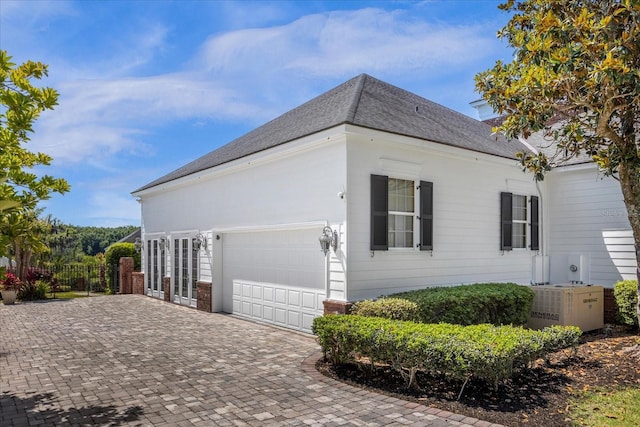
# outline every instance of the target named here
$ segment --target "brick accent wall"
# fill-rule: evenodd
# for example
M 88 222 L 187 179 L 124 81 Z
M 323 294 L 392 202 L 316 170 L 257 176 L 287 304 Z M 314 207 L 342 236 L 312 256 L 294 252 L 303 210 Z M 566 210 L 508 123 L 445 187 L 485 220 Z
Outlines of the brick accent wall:
M 135 294 L 144 295 L 144 273 L 140 272 L 132 272 L 132 293 Z
M 212 312 L 212 282 L 203 282 L 197 281 L 197 309 L 201 311 Z
M 164 301 L 167 302 L 171 302 L 172 298 L 171 291 L 171 278 L 166 276 L 161 280 L 163 280 L 164 296 Z
M 131 257 L 124 257 L 119 259 L 120 272 L 119 270 L 120 290 L 120 294 L 132 294 L 132 274 L 134 270 L 134 259 Z
M 323 300 L 324 310 L 324 314 L 349 314 L 353 303 L 349 302 L 332 300 Z
M 604 307 L 604 324 L 615 324 L 617 315 L 617 306 L 614 295 L 614 288 L 604 288 L 604 301 L 603 299 Z

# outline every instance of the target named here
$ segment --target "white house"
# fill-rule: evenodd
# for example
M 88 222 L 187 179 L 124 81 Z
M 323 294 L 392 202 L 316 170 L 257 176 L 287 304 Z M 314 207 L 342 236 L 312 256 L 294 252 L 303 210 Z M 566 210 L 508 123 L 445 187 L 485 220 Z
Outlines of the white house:
M 624 208 L 612 182 L 599 180 L 590 166 L 572 165 L 554 173 L 539 186 L 517 166 L 515 154 L 527 146 L 492 135 L 490 126 L 364 74 L 354 78 L 216 150 L 132 192 L 142 206 L 143 266 L 146 294 L 209 311 L 221 311 L 308 332 L 313 318 L 327 311 L 343 311 L 352 301 L 433 285 L 510 281 L 521 283 L 581 280 L 609 285 L 621 277 L 608 255 L 603 231 L 630 228 L 618 211 Z M 327 255 L 321 249 L 320 236 L 329 241 Z M 568 266 L 578 263 L 577 279 Z M 595 233 L 594 221 L 606 226 Z

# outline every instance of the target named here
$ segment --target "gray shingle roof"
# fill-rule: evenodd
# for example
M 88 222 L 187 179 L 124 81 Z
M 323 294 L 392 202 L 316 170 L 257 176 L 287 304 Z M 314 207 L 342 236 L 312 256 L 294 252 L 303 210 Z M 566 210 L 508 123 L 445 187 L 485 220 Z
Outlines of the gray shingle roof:
M 491 134 L 491 126 L 365 74 L 361 74 L 217 149 L 170 173 L 161 177 L 138 189 L 134 193 L 226 163 L 342 124 L 350 124 L 372 129 L 403 135 L 497 156 L 516 159 L 514 153 L 523 149 L 521 145 Z

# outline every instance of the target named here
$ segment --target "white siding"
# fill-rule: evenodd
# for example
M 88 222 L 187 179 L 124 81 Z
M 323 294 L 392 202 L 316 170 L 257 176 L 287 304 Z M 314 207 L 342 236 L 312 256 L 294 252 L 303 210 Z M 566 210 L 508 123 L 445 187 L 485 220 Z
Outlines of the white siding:
M 608 286 L 623 278 L 612 257 L 619 258 L 626 255 L 616 254 L 619 250 L 612 246 L 612 253 L 608 252 L 605 236 L 607 230 L 630 230 L 625 206 L 618 182 L 611 178 L 604 178 L 599 174 L 595 165 L 562 168 L 552 172 L 548 178 L 547 189 L 548 217 L 546 221 L 548 228 L 548 255 L 550 255 L 550 277 L 552 283 L 565 283 L 571 279 L 570 265 L 577 256 L 583 255 L 585 261 L 581 267 L 587 270 L 584 274 L 590 283 Z
M 223 308 L 220 300 L 230 298 L 230 291 L 222 288 L 223 248 L 216 236 L 224 237 L 228 233 L 255 231 L 267 232 L 288 229 L 304 223 L 329 224 L 341 233 L 341 247 L 346 247 L 343 230 L 346 219 L 346 201 L 339 195 L 346 190 L 346 154 L 343 127 L 334 129 L 252 155 L 198 174 L 144 191 L 136 195 L 142 198 L 143 234 L 189 234 L 204 233 L 207 237 L 207 249 L 199 252 L 200 267 L 199 280 L 213 282 L 213 308 L 219 310 Z M 344 255 L 340 250 L 331 256 L 330 280 L 337 299 L 344 297 Z M 308 238 L 309 243 L 318 259 L 324 259 L 318 241 L 319 231 Z M 321 286 L 322 293 L 326 293 L 327 274 L 323 271 L 323 275 L 313 282 L 313 287 Z M 277 249 L 264 249 L 276 255 Z M 169 267 L 168 275 L 174 271 Z
M 390 136 L 371 131 L 366 135 L 350 135 L 348 142 L 348 254 L 349 266 L 347 270 L 349 300 L 376 297 L 382 294 L 434 285 L 444 285 L 493 281 L 497 282 L 512 281 L 525 284 L 531 281 L 531 259 L 537 253 L 527 250 L 515 250 L 503 253 L 500 249 L 500 191 L 507 191 L 528 195 L 537 195 L 533 180 L 518 169 L 515 160 L 501 159 L 443 146 L 439 144 L 417 143 L 408 138 Z M 413 250 L 370 251 L 370 174 L 381 174 L 399 178 L 429 181 L 433 182 L 434 224 L 433 252 Z

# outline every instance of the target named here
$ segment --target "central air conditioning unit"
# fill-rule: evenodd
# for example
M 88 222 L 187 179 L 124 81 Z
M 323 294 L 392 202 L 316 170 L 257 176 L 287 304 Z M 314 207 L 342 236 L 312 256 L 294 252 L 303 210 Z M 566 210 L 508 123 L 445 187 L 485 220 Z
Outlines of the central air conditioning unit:
M 533 329 L 540 329 L 553 325 L 577 326 L 583 331 L 590 331 L 604 328 L 604 292 L 602 286 L 584 285 L 548 285 L 544 286 L 535 286 L 531 288 L 535 292 L 535 297 L 527 326 Z

